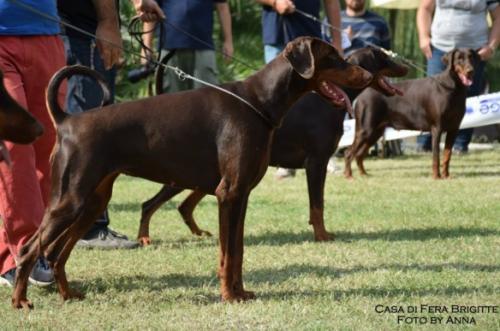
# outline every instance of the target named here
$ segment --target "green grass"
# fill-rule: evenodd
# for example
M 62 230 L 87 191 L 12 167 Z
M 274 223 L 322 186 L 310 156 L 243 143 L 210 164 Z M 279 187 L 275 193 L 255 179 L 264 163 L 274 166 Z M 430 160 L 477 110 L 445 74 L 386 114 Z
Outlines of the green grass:
M 375 312 L 375 305 L 418 306 L 425 304 L 450 307 L 454 304 L 467 305 L 498 305 L 500 296 L 500 150 L 498 146 L 494 151 L 473 153 L 453 158 L 451 165 L 452 180 L 435 181 L 430 178 L 430 155 L 415 155 L 383 160 L 367 159 L 366 166 L 372 177 L 348 181 L 337 174 L 329 175 L 326 184 L 326 227 L 336 233 L 338 240 L 325 243 L 312 242 L 312 230 L 308 224 L 308 204 L 304 171 L 299 172 L 294 179 L 276 182 L 272 168 L 251 195 L 246 221 L 244 272 L 245 286 L 259 295 L 257 300 L 241 304 L 219 303 L 219 284 L 215 274 L 218 250 L 216 238 L 194 238 L 182 223 L 175 207 L 184 195 L 167 204 L 155 216 L 151 224 L 152 246 L 132 251 L 95 251 L 75 249 L 67 265 L 70 285 L 86 293 L 86 300 L 62 303 L 54 287 L 41 289 L 30 286 L 28 294 L 36 306 L 32 312 L 16 311 L 10 307 L 11 289 L 0 288 L 0 329 L 63 330 L 159 329 L 164 330 L 365 330 L 426 329 L 429 325 L 397 325 L 397 314 Z M 140 203 L 158 190 L 159 185 L 130 177 L 119 177 L 110 206 L 112 227 L 135 238 L 138 225 Z M 201 227 L 217 234 L 217 211 L 215 197 L 206 197 L 195 213 Z M 475 316 L 475 330 L 499 330 L 500 314 L 491 314 L 451 314 L 456 317 Z M 471 329 L 469 325 L 439 325 L 436 330 L 452 330 Z M 405 314 L 419 317 L 446 316 L 450 314 Z

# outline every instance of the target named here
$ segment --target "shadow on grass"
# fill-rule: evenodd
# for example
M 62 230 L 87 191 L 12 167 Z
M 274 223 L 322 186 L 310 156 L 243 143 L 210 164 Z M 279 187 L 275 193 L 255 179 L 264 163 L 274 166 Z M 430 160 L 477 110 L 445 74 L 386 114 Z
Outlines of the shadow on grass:
M 415 297 L 440 295 L 453 296 L 479 293 L 490 295 L 498 293 L 496 289 L 489 286 L 484 285 L 477 287 L 463 287 L 451 286 L 435 288 L 384 288 L 375 287 L 361 288 L 346 290 L 321 291 L 317 290 L 305 291 L 275 291 L 271 292 L 257 293 L 258 299 L 265 301 L 285 299 L 287 300 L 293 298 L 301 299 L 309 297 L 322 297 L 326 296 L 333 297 L 334 300 L 339 301 L 347 298 L 356 297 L 381 298 L 403 297 Z
M 279 284 L 292 279 L 303 278 L 303 276 L 309 276 L 314 275 L 318 277 L 322 277 L 339 278 L 360 273 L 372 273 L 383 270 L 386 271 L 411 272 L 441 272 L 447 269 L 452 269 L 458 272 L 489 272 L 491 273 L 500 271 L 500 265 L 469 264 L 459 263 L 444 263 L 440 264 L 431 264 L 427 265 L 417 264 L 406 265 L 402 264 L 383 264 L 375 266 L 367 266 L 361 265 L 350 268 L 338 268 L 331 266 L 320 266 L 308 264 L 295 264 L 289 265 L 280 269 L 261 269 L 247 273 L 246 279 L 251 282 L 256 283 L 262 283 Z
M 500 231 L 493 229 L 486 228 L 466 227 L 445 228 L 435 227 L 420 229 L 403 229 L 368 232 L 350 232 L 338 231 L 334 233 L 336 240 L 334 241 L 347 242 L 362 240 L 408 241 L 422 241 L 436 239 L 441 239 L 478 236 L 482 237 L 491 236 L 500 236 Z M 306 241 L 313 242 L 313 236 L 312 231 L 303 231 L 298 233 L 284 232 L 273 232 L 257 235 L 249 235 L 245 237 L 245 245 L 270 245 L 275 246 L 286 244 L 300 243 Z
M 352 268 L 336 268 L 328 266 L 319 266 L 307 264 L 298 264 L 290 265 L 280 269 L 261 269 L 246 273 L 245 278 L 248 284 L 257 284 L 261 283 L 278 285 L 289 280 L 302 278 L 306 276 L 315 275 L 321 277 L 339 278 L 358 273 L 371 273 L 381 270 L 412 272 L 441 272 L 447 269 L 451 269 L 461 272 L 488 272 L 492 273 L 500 271 L 500 265 L 465 264 L 457 263 L 444 263 L 424 265 L 383 264 L 379 266 L 356 266 Z M 198 289 L 200 293 L 191 299 L 187 297 L 185 299 L 189 301 L 193 300 L 198 304 L 209 304 L 220 301 L 220 297 L 213 294 L 210 288 L 219 286 L 219 282 L 216 276 L 195 276 L 183 274 L 168 274 L 157 277 L 142 275 L 117 277 L 109 279 L 99 277 L 88 281 L 72 281 L 70 286 L 84 293 L 90 293 L 103 294 L 109 291 L 114 292 L 124 292 L 138 290 L 161 293 L 167 289 L 187 288 Z M 274 300 L 279 298 L 296 297 L 316 297 L 328 295 L 333 295 L 336 300 L 346 297 L 364 296 L 369 297 L 419 296 L 430 295 L 458 295 L 479 292 L 490 294 L 497 293 L 493 287 L 483 285 L 478 287 L 458 287 L 454 286 L 419 289 L 411 288 L 385 288 L 381 287 L 373 288 L 357 288 L 345 290 L 323 291 L 282 291 L 263 293 L 258 294 L 259 299 L 266 300 Z

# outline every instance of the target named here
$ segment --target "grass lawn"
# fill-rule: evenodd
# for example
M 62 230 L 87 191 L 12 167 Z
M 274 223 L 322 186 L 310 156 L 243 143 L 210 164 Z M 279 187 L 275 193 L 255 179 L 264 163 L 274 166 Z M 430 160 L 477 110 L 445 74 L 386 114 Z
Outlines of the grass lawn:
M 62 303 L 54 285 L 45 290 L 30 286 L 28 296 L 35 305 L 35 310 L 28 312 L 13 310 L 10 305 L 11 288 L 0 287 L 0 330 L 122 330 L 154 329 L 169 330 L 365 330 L 427 329 L 432 317 L 443 318 L 435 330 L 500 330 L 500 314 L 498 306 L 495 313 L 452 313 L 452 305 L 475 306 L 500 305 L 500 147 L 495 150 L 454 157 L 451 163 L 452 180 L 435 181 L 431 179 L 431 155 L 415 155 L 383 160 L 368 159 L 366 165 L 370 178 L 357 178 L 351 182 L 336 174 L 327 176 L 325 221 L 329 230 L 335 232 L 337 240 L 325 243 L 312 242 L 312 228 L 308 224 L 308 198 L 304 171 L 300 171 L 294 179 L 279 181 L 274 180 L 274 169 L 270 169 L 261 183 L 252 193 L 246 218 L 244 272 L 246 289 L 257 291 L 257 300 L 241 304 L 224 304 L 219 302 L 219 284 L 216 274 L 218 248 L 216 237 L 194 238 L 181 221 L 175 208 L 184 194 L 164 206 L 154 217 L 151 224 L 152 246 L 131 251 L 98 251 L 75 249 L 66 267 L 71 285 L 87 294 L 85 300 Z M 156 193 L 160 185 L 123 176 L 117 181 L 110 207 L 113 228 L 135 239 L 142 201 Z M 218 235 L 216 199 L 208 196 L 195 212 L 200 227 Z M 476 324 L 445 324 L 449 317 L 473 319 Z M 417 317 L 420 324 L 398 324 L 398 316 Z M 422 305 L 432 305 L 449 313 L 421 311 Z M 405 312 L 376 312 L 386 305 Z M 407 311 L 416 305 L 416 312 Z

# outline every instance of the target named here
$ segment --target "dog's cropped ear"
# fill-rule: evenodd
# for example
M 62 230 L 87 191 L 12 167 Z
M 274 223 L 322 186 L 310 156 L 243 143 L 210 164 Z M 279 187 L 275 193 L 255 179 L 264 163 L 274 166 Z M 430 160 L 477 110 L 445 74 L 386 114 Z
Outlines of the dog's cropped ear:
M 453 63 L 454 57 L 456 50 L 452 50 L 454 51 L 451 51 L 442 56 L 441 61 L 448 67 L 449 67 L 454 64 Z
M 295 71 L 301 76 L 306 79 L 309 79 L 313 77 L 315 69 L 314 58 L 312 51 L 312 39 L 308 38 L 302 38 L 298 40 L 290 43 L 289 43 L 285 49 L 283 55 L 290 63 Z

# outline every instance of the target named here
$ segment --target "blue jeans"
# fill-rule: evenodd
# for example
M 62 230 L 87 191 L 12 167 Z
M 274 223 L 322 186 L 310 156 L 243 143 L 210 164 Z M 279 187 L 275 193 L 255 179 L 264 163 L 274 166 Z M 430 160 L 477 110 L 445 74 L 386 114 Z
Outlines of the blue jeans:
M 480 61 L 475 63 L 474 70 L 473 84 L 468 89 L 467 95 L 468 97 L 480 95 L 482 93 L 484 86 L 484 81 L 485 61 Z M 440 73 L 447 68 L 441 59 L 447 53 L 434 47 L 432 49 L 432 56 L 427 63 L 427 76 L 431 76 Z M 468 146 L 472 138 L 473 128 L 459 130 L 459 131 L 454 144 L 454 149 L 461 151 L 468 151 Z M 424 150 L 431 150 L 431 134 L 427 134 L 417 137 L 417 143 L 420 148 Z
M 264 45 L 264 56 L 265 62 L 266 64 L 270 62 L 284 49 L 285 45 Z
M 63 36 L 68 65 L 80 64 L 94 69 L 103 75 L 110 89 L 111 102 L 114 102 L 116 69 L 105 70 L 103 62 L 93 40 L 86 38 Z M 68 112 L 73 114 L 82 112 L 100 106 L 103 95 L 102 90 L 95 80 L 89 77 L 81 76 L 74 76 L 69 79 L 67 87 L 66 108 Z M 96 222 L 94 226 L 89 232 L 90 233 L 97 227 L 107 227 L 109 223 L 107 208 L 104 213 Z

